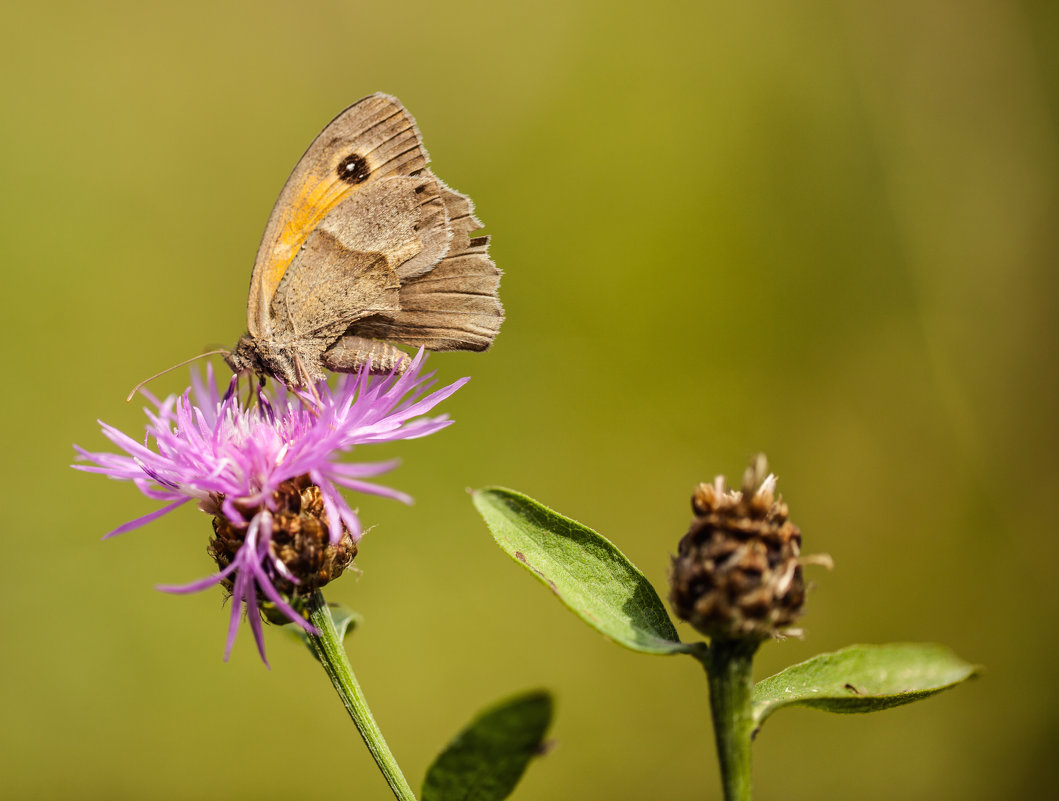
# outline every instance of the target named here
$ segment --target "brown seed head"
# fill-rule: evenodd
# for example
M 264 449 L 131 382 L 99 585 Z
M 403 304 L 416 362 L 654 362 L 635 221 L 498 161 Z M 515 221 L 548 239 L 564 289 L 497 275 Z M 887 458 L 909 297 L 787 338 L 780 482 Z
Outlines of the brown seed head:
M 788 507 L 775 492 L 776 477 L 768 473 L 764 455 L 756 456 L 744 475 L 741 490 L 727 490 L 724 477 L 719 475 L 712 484 L 700 484 L 693 493 L 692 505 L 695 516 L 686 535 L 681 540 L 672 564 L 670 601 L 675 613 L 708 637 L 763 639 L 785 633 L 801 614 L 806 592 L 800 562 L 801 532 L 788 519 Z
M 342 574 L 356 556 L 357 548 L 348 529 L 343 526 L 343 535 L 337 545 L 331 545 L 320 489 L 305 475 L 282 483 L 273 495 L 272 529 L 270 549 L 298 583 L 277 572 L 269 578 L 280 593 L 294 602 L 309 595 Z M 234 526 L 223 514 L 213 517 L 214 534 L 207 551 L 221 569 L 229 566 L 245 539 L 247 529 Z M 248 516 L 254 515 L 257 509 L 239 509 Z M 232 583 L 227 580 L 222 585 L 231 593 Z

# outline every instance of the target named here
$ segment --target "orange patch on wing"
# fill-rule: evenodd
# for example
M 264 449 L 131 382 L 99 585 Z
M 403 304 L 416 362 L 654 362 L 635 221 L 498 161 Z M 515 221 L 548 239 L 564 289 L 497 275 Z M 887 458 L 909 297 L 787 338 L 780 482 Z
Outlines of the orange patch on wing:
M 317 227 L 331 210 L 358 187 L 341 180 L 331 173 L 323 176 L 313 175 L 300 187 L 292 201 L 284 211 L 278 238 L 273 247 L 262 272 L 263 283 L 269 298 L 273 296 L 284 274 L 310 233 Z

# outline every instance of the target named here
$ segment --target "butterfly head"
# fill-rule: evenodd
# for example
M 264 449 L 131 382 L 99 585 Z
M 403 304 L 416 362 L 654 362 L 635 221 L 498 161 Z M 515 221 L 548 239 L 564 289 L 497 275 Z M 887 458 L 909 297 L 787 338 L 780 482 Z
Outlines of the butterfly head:
M 266 371 L 254 338 L 247 333 L 241 336 L 233 349 L 224 356 L 225 361 L 235 374 L 239 374 L 253 371 L 258 372 Z
M 233 349 L 223 357 L 235 374 L 251 373 L 271 376 L 285 384 L 290 388 L 302 387 L 322 378 L 323 374 L 320 369 L 310 372 L 306 367 L 306 360 L 300 358 L 295 349 L 253 337 L 250 333 L 245 333 L 240 338 Z

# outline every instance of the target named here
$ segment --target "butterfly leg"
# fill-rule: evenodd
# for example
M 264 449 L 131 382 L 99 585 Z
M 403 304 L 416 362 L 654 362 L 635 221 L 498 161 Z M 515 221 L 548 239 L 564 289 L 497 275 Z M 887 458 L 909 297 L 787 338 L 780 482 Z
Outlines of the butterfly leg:
M 302 387 L 307 387 L 318 407 L 322 405 L 322 400 L 316 388 L 316 382 L 296 351 L 293 355 L 293 363 L 296 371 L 298 384 Z
M 322 364 L 333 372 L 354 373 L 370 362 L 370 371 L 375 374 L 389 373 L 395 370 L 398 374 L 403 373 L 411 360 L 408 355 L 390 343 L 351 335 L 347 335 L 340 338 L 326 351 L 322 354 Z

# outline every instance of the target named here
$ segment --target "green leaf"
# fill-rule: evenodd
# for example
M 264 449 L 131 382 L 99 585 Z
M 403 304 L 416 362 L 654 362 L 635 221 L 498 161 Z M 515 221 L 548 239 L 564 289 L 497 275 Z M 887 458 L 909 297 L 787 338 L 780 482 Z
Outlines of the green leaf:
M 531 759 L 543 753 L 543 739 L 551 721 L 553 705 L 550 695 L 541 690 L 509 698 L 481 714 L 457 736 L 437 758 L 427 771 L 420 801 L 499 801 L 509 796 L 525 771 Z
M 328 603 L 328 607 L 336 630 L 340 640 L 343 640 L 362 623 L 363 619 L 361 615 L 341 605 Z M 294 623 L 286 623 L 280 627 L 288 635 L 304 644 L 310 651 L 314 657 L 318 659 L 309 642 L 305 630 L 300 626 Z
M 649 654 L 698 653 L 705 647 L 703 643 L 685 644 L 681 642 L 660 598 L 641 572 L 609 541 L 592 530 L 547 508 L 525 495 L 504 488 L 489 488 L 473 492 L 473 500 L 499 546 L 549 587 L 559 600 L 590 625 L 611 639 L 631 649 Z
M 775 710 L 788 706 L 806 706 L 838 713 L 862 713 L 884 709 L 916 701 L 950 688 L 974 676 L 979 668 L 962 660 L 946 647 L 935 644 L 896 643 L 883 645 L 854 645 L 832 653 L 822 654 L 786 669 L 758 683 L 753 690 L 753 715 L 757 729 Z
M 349 609 L 339 604 L 328 604 L 334 625 L 340 639 L 343 640 L 363 623 L 363 618 L 360 614 Z

